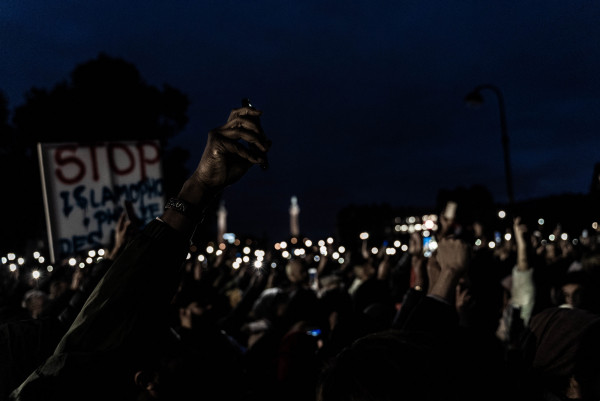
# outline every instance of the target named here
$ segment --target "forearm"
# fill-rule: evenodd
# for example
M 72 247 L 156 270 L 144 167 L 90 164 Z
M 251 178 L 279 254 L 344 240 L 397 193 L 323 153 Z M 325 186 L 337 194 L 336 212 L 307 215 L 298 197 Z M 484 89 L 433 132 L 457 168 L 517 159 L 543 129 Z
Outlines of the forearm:
M 523 271 L 525 271 L 529 269 L 529 264 L 527 256 L 527 252 L 526 245 L 523 243 L 517 242 L 517 261 L 516 265 L 518 270 Z
M 411 268 L 410 287 L 412 288 L 425 289 L 427 284 L 425 262 L 425 258 L 414 255 L 411 258 Z
M 455 296 L 456 286 L 458 283 L 460 275 L 457 271 L 450 269 L 442 269 L 438 277 L 429 290 L 428 295 L 438 299 L 443 300 L 453 305 L 455 302 Z

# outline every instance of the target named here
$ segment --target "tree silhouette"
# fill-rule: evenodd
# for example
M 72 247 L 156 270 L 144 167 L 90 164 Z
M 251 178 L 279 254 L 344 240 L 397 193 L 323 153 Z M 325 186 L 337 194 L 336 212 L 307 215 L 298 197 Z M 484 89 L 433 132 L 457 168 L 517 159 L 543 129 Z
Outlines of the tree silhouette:
M 168 140 L 183 130 L 188 122 L 187 110 L 189 105 L 188 97 L 175 88 L 165 85 L 160 89 L 146 83 L 136 67 L 127 61 L 100 53 L 96 58 L 76 66 L 70 75 L 70 79 L 56 84 L 51 90 L 32 88 L 25 94 L 26 102 L 15 109 L 13 119 L 14 135 L 8 123 L 8 107 L 4 97 L 0 98 L 1 145 L 11 157 L 3 157 L 2 164 L 3 171 L 19 171 L 10 183 L 11 193 L 19 194 L 18 202 L 13 198 L 4 196 L 1 202 L 4 210 L 13 210 L 6 232 L 12 232 L 10 246 L 22 245 L 25 239 L 37 236 L 43 237 L 45 228 L 44 223 L 42 197 L 36 148 L 36 143 L 73 142 L 83 143 L 109 141 L 158 139 L 163 149 L 164 192 L 168 195 L 176 194 L 189 173 L 184 166 L 189 154 L 186 150 L 176 148 L 167 150 Z
M 20 139 L 30 146 L 38 142 L 131 140 L 142 139 L 159 139 L 165 146 L 168 139 L 181 131 L 188 122 L 187 110 L 189 102 L 186 96 L 177 90 L 167 85 L 161 90 L 144 82 L 136 67 L 132 64 L 121 59 L 100 54 L 97 58 L 77 66 L 71 74 L 71 80 L 59 83 L 50 91 L 33 87 L 26 95 L 26 103 L 15 110 L 14 123 Z
M 19 145 L 15 132 L 9 121 L 10 112 L 5 94 L 0 93 L 0 172 L 0 191 L 4 194 L 0 198 L 0 208 L 5 211 L 3 219 L 3 227 L 0 231 L 0 250 L 4 252 L 17 250 L 24 247 L 27 239 L 35 237 L 39 233 L 40 222 L 44 223 L 40 186 L 39 181 L 35 181 L 37 172 L 36 166 L 32 164 L 30 154 L 24 147 Z M 34 197 L 40 192 L 39 199 Z

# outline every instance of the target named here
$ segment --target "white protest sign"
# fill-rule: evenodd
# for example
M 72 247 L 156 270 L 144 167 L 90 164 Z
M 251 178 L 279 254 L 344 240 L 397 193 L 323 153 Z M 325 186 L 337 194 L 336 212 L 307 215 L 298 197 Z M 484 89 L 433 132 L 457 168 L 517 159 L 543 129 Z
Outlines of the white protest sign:
M 38 143 L 38 150 L 49 240 L 50 257 L 53 263 L 58 259 L 92 248 L 106 247 L 111 244 L 114 227 L 125 206 L 125 201 L 131 202 L 137 215 L 145 224 L 161 214 L 164 204 L 162 167 L 160 145 L 158 141 L 132 141 L 130 142 L 108 142 L 89 144 L 66 143 L 54 144 Z

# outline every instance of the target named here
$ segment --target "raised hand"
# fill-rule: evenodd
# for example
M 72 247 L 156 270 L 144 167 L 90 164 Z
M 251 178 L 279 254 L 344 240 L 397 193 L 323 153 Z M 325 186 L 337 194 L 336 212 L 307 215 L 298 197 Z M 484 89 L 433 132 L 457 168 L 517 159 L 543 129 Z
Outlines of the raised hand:
M 472 257 L 471 246 L 460 240 L 449 238 L 444 238 L 439 241 L 435 256 L 437 264 L 439 265 L 439 274 L 432 286 L 430 286 L 429 294 L 439 298 L 443 299 L 450 304 L 454 305 L 456 301 L 455 294 L 456 286 L 460 278 L 466 274 Z
M 436 255 L 437 262 L 439 263 L 441 270 L 452 270 L 458 274 L 462 274 L 467 270 L 471 256 L 471 248 L 468 244 L 461 240 L 456 239 L 444 238 L 438 244 Z
M 128 238 L 127 231 L 132 222 L 128 219 L 125 211 L 123 211 L 120 216 L 118 220 L 115 229 L 114 240 L 114 245 L 108 256 L 108 259 L 114 260 L 118 255 L 126 243 Z
M 513 228 L 515 239 L 517 246 L 517 269 L 523 271 L 527 270 L 529 267 L 527 255 L 527 243 L 524 235 L 527 231 L 527 226 L 521 223 L 521 217 L 515 217 L 513 221 Z
M 266 137 L 260 125 L 260 117 L 262 112 L 251 107 L 242 107 L 231 112 L 226 124 L 211 131 L 208 136 L 208 140 L 201 159 L 196 170 L 184 186 L 179 197 L 185 196 L 187 201 L 194 203 L 199 203 L 199 198 L 207 194 L 218 192 L 237 181 L 246 173 L 253 164 L 259 164 L 264 165 L 268 162 L 266 154 L 270 146 L 270 142 Z
M 268 164 L 266 152 L 270 149 L 271 141 L 266 138 L 260 123 L 260 117 L 262 112 L 250 106 L 245 106 L 231 112 L 226 124 L 209 132 L 207 143 L 200 161 L 194 173 L 187 179 L 178 195 L 178 199 L 175 204 L 178 209 L 182 203 L 190 205 L 196 210 L 191 213 L 187 217 L 171 209 L 165 211 L 161 219 L 175 229 L 190 234 L 198 222 L 198 214 L 226 187 L 236 182 L 256 163 L 264 167 Z

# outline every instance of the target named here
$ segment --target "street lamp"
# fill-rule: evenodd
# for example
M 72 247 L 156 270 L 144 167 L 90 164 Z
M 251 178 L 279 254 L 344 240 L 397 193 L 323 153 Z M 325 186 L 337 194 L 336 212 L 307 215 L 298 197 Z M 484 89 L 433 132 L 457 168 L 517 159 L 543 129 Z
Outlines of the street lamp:
M 477 107 L 483 104 L 484 100 L 481 91 L 485 89 L 491 90 L 496 94 L 498 101 L 500 115 L 501 137 L 503 148 L 504 162 L 506 182 L 509 204 L 511 208 L 514 204 L 514 200 L 512 178 L 509 153 L 509 140 L 507 132 L 505 107 L 504 104 L 504 100 L 501 91 L 495 85 L 488 84 L 478 86 L 465 96 L 465 102 L 468 106 Z

